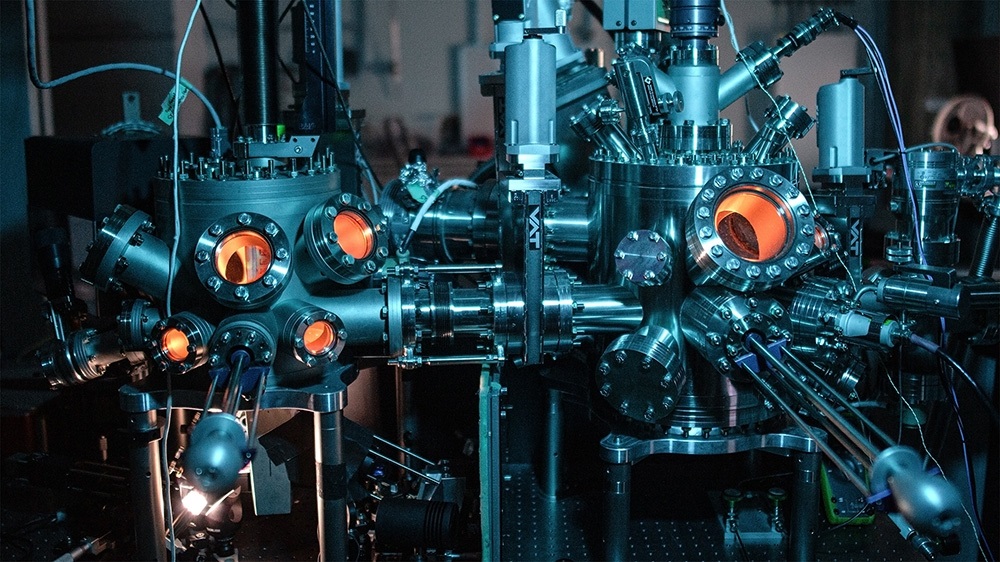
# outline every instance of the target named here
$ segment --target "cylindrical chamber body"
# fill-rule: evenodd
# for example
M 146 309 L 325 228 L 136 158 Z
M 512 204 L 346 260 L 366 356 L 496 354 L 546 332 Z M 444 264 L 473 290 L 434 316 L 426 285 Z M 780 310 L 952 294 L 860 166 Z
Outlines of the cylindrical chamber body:
M 202 234 L 219 219 L 234 213 L 257 213 L 270 219 L 291 238 L 299 231 L 303 218 L 311 208 L 339 191 L 339 177 L 336 173 L 248 180 L 242 179 L 182 179 L 179 183 L 180 216 L 182 225 L 178 246 L 179 269 L 176 275 L 174 286 L 174 309 L 195 308 L 201 312 L 207 301 L 208 288 L 202 287 L 194 267 L 193 252 Z M 156 223 L 165 241 L 173 238 L 174 228 L 172 182 L 164 179 L 156 182 L 155 189 Z
M 721 164 L 689 165 L 655 165 L 594 161 L 590 200 L 590 220 L 600 236 L 595 239 L 590 275 L 593 282 L 626 285 L 617 271 L 613 254 L 619 243 L 630 231 L 641 229 L 653 231 L 663 237 L 674 251 L 673 264 L 683 264 L 688 250 L 685 235 L 685 218 L 691 203 L 706 182 L 728 167 Z M 678 340 L 677 354 L 688 383 L 682 388 L 673 411 L 662 423 L 674 427 L 730 427 L 763 420 L 774 415 L 764 408 L 758 395 L 748 386 L 743 386 L 718 375 L 695 353 L 688 353 L 687 345 L 683 342 L 679 314 L 685 295 L 691 291 L 692 284 L 684 267 L 676 267 L 665 285 L 638 288 L 638 294 L 644 313 L 643 325 L 654 325 L 664 328 Z

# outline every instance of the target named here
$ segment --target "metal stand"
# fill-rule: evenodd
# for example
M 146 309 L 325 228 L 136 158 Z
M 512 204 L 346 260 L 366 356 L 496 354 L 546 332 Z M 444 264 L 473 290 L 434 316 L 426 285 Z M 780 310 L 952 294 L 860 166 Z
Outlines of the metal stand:
M 347 534 L 346 511 L 347 479 L 343 456 L 342 411 L 347 403 L 347 389 L 341 380 L 341 373 L 346 367 L 337 365 L 326 370 L 318 383 L 298 388 L 283 387 L 271 382 L 277 377 L 268 377 L 268 383 L 260 398 L 260 409 L 289 409 L 314 412 L 315 418 L 317 485 L 319 560 L 342 561 L 347 557 Z M 119 391 L 120 406 L 128 415 L 133 444 L 130 455 L 132 509 L 136 527 L 137 555 L 144 560 L 166 561 L 162 483 L 160 473 L 160 457 L 157 445 L 160 435 L 156 420 L 156 410 L 165 407 L 166 391 L 160 388 L 152 388 L 148 378 L 135 385 L 124 385 Z M 173 408 L 202 410 L 205 400 L 205 390 L 174 389 L 173 394 Z
M 630 495 L 631 467 L 648 456 L 660 454 L 686 454 L 709 455 L 737 453 L 755 449 L 776 449 L 796 452 L 795 488 L 789 558 L 795 560 L 815 560 L 815 529 L 817 524 L 819 452 L 816 442 L 794 428 L 780 433 L 750 434 L 731 436 L 715 436 L 691 438 L 670 436 L 658 439 L 643 440 L 623 435 L 610 434 L 600 442 L 600 457 L 605 463 L 605 497 L 606 505 L 603 531 L 604 559 L 611 561 L 629 560 Z
M 341 410 L 327 413 L 315 413 L 314 417 L 318 523 L 317 529 L 320 547 L 319 560 L 344 561 L 347 557 L 346 539 L 347 535 L 347 507 L 346 503 L 347 483 L 347 475 L 343 452 L 343 420 Z
M 815 560 L 815 553 L 816 531 L 818 523 L 820 452 L 796 452 L 794 456 L 795 470 L 792 503 L 792 511 L 790 517 L 790 530 L 788 560 L 797 561 Z
M 164 509 L 160 465 L 159 443 L 161 438 L 160 428 L 157 423 L 155 410 L 134 413 L 129 416 L 127 429 L 130 440 L 129 455 L 130 470 L 129 475 L 130 496 L 136 545 L 136 556 L 138 560 L 154 560 L 161 562 L 166 561 Z
M 540 482 L 542 494 L 553 500 L 557 497 L 562 485 L 562 463 L 560 457 L 562 445 L 563 417 L 562 396 L 560 391 L 550 388 L 547 395 L 548 399 L 546 413 L 546 430 L 543 440 L 543 448 L 540 466 Z

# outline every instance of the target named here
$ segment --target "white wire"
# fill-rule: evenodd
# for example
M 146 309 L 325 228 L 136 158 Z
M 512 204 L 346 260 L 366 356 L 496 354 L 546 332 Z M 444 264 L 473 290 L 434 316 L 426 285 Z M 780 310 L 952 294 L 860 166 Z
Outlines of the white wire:
M 418 211 L 409 229 L 415 233 L 424 216 L 429 210 L 434 203 L 444 192 L 453 187 L 460 186 L 476 188 L 477 184 L 469 180 L 456 178 L 444 181 L 429 195 L 427 199 L 422 205 Z
M 921 264 L 926 264 L 926 257 L 923 246 L 919 219 L 916 206 L 916 199 L 906 154 L 907 150 L 904 143 L 901 121 L 884 60 L 874 40 L 866 30 L 860 25 L 855 25 L 854 30 L 860 39 L 869 57 L 889 115 L 891 125 L 899 148 L 904 186 L 908 194 L 911 210 L 911 217 L 913 222 L 914 240 L 917 249 L 918 259 Z
M 47 82 L 41 80 L 37 69 L 37 42 L 35 26 L 35 0 L 25 0 L 28 41 L 28 55 L 29 75 L 33 84 L 40 89 L 50 89 L 87 76 L 109 71 L 131 70 L 149 72 L 165 76 L 176 80 L 176 75 L 165 69 L 150 65 L 138 63 L 113 63 L 100 65 L 81 70 Z M 205 95 L 186 80 L 182 79 L 181 83 L 189 90 L 204 104 L 217 128 L 222 128 L 222 122 L 214 107 Z
M 166 313 L 168 317 L 172 315 L 171 302 L 175 270 L 181 227 L 179 197 L 179 178 L 180 174 L 179 159 L 179 130 L 180 80 L 183 54 L 202 0 L 196 0 L 178 50 L 176 64 L 174 93 L 172 133 L 173 137 L 173 159 L 172 163 L 173 185 L 174 229 L 170 261 L 168 265 L 168 283 L 166 299 Z M 165 425 L 162 440 L 162 450 L 161 461 L 166 492 L 164 502 L 167 512 L 166 519 L 169 525 L 169 542 L 171 562 L 176 562 L 176 544 L 170 492 L 170 476 L 167 461 L 167 452 L 172 404 L 172 389 L 169 390 L 166 398 Z M 171 374 L 167 373 L 169 387 Z
M 736 54 L 738 55 L 740 51 L 736 34 L 732 19 L 726 6 L 725 0 L 720 0 L 720 8 L 728 30 L 731 44 Z
M 901 400 L 911 413 L 918 433 L 923 451 L 938 469 L 941 476 L 945 481 L 951 482 L 947 477 L 940 463 L 931 453 L 928 447 L 920 424 L 917 423 L 918 419 L 916 412 L 910 403 L 906 399 L 896 385 L 887 368 L 886 371 L 886 377 L 893 389 L 899 396 Z M 978 528 L 975 520 L 965 505 L 965 503 L 960 501 L 964 513 L 972 524 L 974 529 Z M 990 559 L 986 554 L 984 549 L 977 536 L 976 543 L 985 561 Z

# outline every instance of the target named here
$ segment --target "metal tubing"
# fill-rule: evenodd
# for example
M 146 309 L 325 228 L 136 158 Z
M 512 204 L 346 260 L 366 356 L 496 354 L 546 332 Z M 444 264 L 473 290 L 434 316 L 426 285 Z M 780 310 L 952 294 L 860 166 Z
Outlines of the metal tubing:
M 562 484 L 561 477 L 562 463 L 560 457 L 562 446 L 563 416 L 562 395 L 560 391 L 550 388 L 548 392 L 546 425 L 541 462 L 541 472 L 540 477 L 542 494 L 553 499 L 557 497 Z
M 245 352 L 236 353 L 237 359 L 231 370 L 227 388 L 223 399 L 224 405 L 223 410 L 231 415 L 235 415 L 239 405 L 240 399 L 240 385 L 247 356 Z
M 794 371 L 769 351 L 764 343 L 757 338 L 750 336 L 744 342 L 753 351 L 766 359 L 774 369 L 778 371 L 777 375 L 783 377 L 785 381 L 789 382 L 800 392 L 853 443 L 866 455 L 873 460 L 881 451 L 862 435 L 838 412 L 814 390 L 800 379 Z
M 969 277 L 976 277 L 991 278 L 996 262 L 998 250 L 998 238 L 1000 238 L 1000 216 L 986 216 L 981 228 L 969 273 Z
M 342 410 L 326 413 L 314 413 L 316 477 L 318 522 L 317 531 L 320 547 L 319 561 L 341 561 L 347 559 L 347 474 L 343 450 L 343 425 Z
M 789 350 L 785 348 L 784 353 L 791 361 L 795 366 L 821 385 L 821 387 L 863 424 L 867 427 L 870 432 L 881 440 L 888 446 L 894 446 L 898 444 L 857 408 L 850 404 L 848 400 L 823 378 L 818 374 L 804 361 Z
M 797 561 L 806 561 L 815 560 L 816 529 L 818 523 L 819 501 L 819 483 L 820 455 L 816 453 L 806 453 L 798 452 L 794 454 L 795 471 L 790 528 L 788 560 Z
M 155 560 L 159 562 L 166 562 L 166 550 L 164 545 L 165 527 L 159 447 L 160 434 L 155 410 L 131 414 L 128 423 L 130 441 L 129 456 L 129 485 L 134 526 L 137 560 Z
M 756 373 L 749 369 L 744 369 L 757 384 L 760 389 L 776 404 L 785 411 L 788 416 L 810 439 L 814 440 L 816 444 L 827 457 L 844 475 L 852 484 L 867 497 L 871 495 L 868 486 L 857 477 L 854 473 L 825 441 L 818 437 L 809 425 L 798 415 L 793 407 L 779 395 Z
M 630 496 L 631 464 L 612 464 L 608 463 L 605 469 L 606 499 L 604 529 L 604 554 L 603 559 L 612 562 L 621 562 L 629 559 L 628 552 L 628 544 L 630 516 Z
M 278 104 L 276 67 L 278 36 L 278 0 L 238 0 L 237 5 L 240 57 L 243 76 L 243 105 L 246 126 L 275 126 L 278 122 Z M 266 137 L 255 140 L 266 141 Z

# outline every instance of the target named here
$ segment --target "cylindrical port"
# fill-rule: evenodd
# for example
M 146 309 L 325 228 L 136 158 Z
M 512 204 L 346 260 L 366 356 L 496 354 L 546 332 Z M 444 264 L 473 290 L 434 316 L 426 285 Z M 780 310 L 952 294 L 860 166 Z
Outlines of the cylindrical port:
M 107 290 L 119 283 L 131 286 L 157 299 L 165 299 L 169 274 L 170 252 L 167 244 L 152 234 L 154 228 L 149 215 L 125 205 L 119 205 L 111 216 L 107 217 L 89 250 L 86 258 L 80 269 L 81 277 L 101 290 Z
M 714 368 L 722 375 L 740 381 L 745 381 L 749 378 L 736 366 L 735 359 L 742 351 L 744 337 L 749 333 L 758 333 L 770 342 L 779 339 L 791 339 L 791 322 L 785 310 L 775 300 L 761 296 L 747 296 L 736 294 L 718 287 L 699 287 L 690 293 L 683 303 L 681 309 L 683 330 L 686 341 Z
M 310 285 L 331 281 L 342 284 L 353 284 L 372 275 L 381 268 L 388 256 L 387 221 L 380 209 L 358 197 L 344 193 L 314 207 L 306 216 L 302 234 L 296 242 L 296 252 L 300 261 L 297 273 L 301 279 Z
M 206 360 L 206 345 L 214 330 L 213 326 L 203 319 L 189 312 L 181 312 L 156 324 L 146 345 L 152 359 L 160 369 L 176 373 L 187 372 L 203 364 Z
M 264 236 L 254 230 L 239 230 L 223 238 L 215 248 L 215 265 L 216 271 L 225 281 L 238 285 L 247 285 L 255 282 L 263 277 L 273 263 L 273 252 L 270 244 Z
M 80 384 L 103 376 L 109 366 L 125 358 L 114 332 L 98 332 L 92 329 L 87 329 L 70 334 L 65 341 L 53 340 L 37 352 L 41 370 L 53 388 Z
M 749 167 L 733 167 L 715 176 L 702 189 L 691 205 L 687 219 L 686 236 L 689 248 L 687 263 L 690 276 L 696 285 L 721 284 L 736 291 L 766 290 L 782 283 L 798 274 L 812 262 L 807 261 L 816 251 L 816 223 L 813 212 L 804 195 L 784 177 L 765 168 Z
M 284 351 L 289 352 L 300 362 L 310 367 L 320 363 L 336 360 L 345 347 L 348 334 L 343 322 L 336 314 L 317 306 L 299 301 L 286 301 L 277 306 L 274 313 L 280 332 L 280 342 Z
M 453 546 L 455 532 L 459 523 L 459 511 L 456 503 L 393 498 L 385 498 L 379 503 L 375 526 L 376 540 L 383 548 L 409 548 L 414 547 L 447 549 Z
M 599 394 L 605 398 L 614 409 L 624 416 L 649 423 L 662 419 L 672 412 L 679 398 L 680 392 L 687 380 L 687 374 L 680 361 L 678 343 L 670 332 L 658 326 L 644 326 L 635 332 L 619 337 L 604 351 L 597 369 L 596 381 Z
M 207 228 L 198 239 L 194 254 L 195 270 L 201 283 L 219 303 L 230 308 L 241 309 L 259 308 L 268 305 L 278 297 L 289 281 L 292 258 L 290 244 L 284 230 L 269 217 L 255 213 L 242 212 L 228 215 L 216 221 Z

